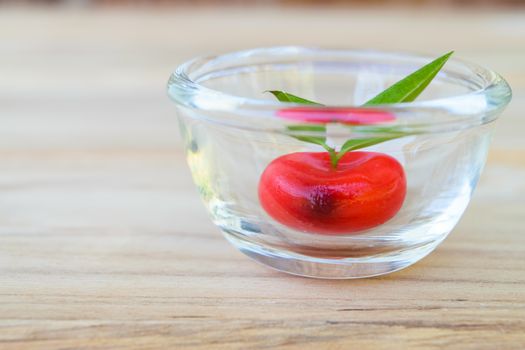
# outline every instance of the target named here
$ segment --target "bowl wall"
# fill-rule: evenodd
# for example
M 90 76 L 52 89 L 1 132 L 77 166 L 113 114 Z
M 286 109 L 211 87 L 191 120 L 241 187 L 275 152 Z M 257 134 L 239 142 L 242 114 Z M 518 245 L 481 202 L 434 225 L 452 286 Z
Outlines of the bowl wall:
M 395 158 L 405 170 L 407 189 L 404 203 L 395 216 L 383 224 L 363 231 L 329 235 L 309 230 L 297 230 L 277 222 L 265 212 L 259 201 L 258 188 L 261 175 L 269 163 L 280 156 L 296 152 L 324 152 L 320 146 L 303 142 L 286 134 L 286 126 L 298 122 L 279 118 L 278 111 L 288 106 L 276 104 L 266 90 L 284 90 L 329 105 L 359 105 L 424 63 L 420 57 L 357 53 L 352 55 L 309 57 L 301 59 L 300 55 L 279 59 L 268 60 L 266 56 L 237 64 L 231 57 L 208 67 L 197 66 L 194 79 L 199 85 L 210 90 L 205 94 L 192 95 L 193 103 L 178 103 L 180 127 L 187 152 L 187 159 L 196 185 L 215 223 L 232 243 L 248 255 L 265 264 L 287 272 L 305 276 L 327 278 L 352 278 L 370 276 L 391 272 L 412 264 L 433 250 L 451 231 L 467 207 L 485 162 L 494 120 L 506 101 L 481 92 L 486 82 L 481 75 L 467 80 L 467 68 L 457 65 L 454 70 L 439 74 L 420 98 L 425 105 L 414 108 L 409 104 L 382 108 L 395 118 L 387 127 L 406 132 L 406 136 L 368 147 L 363 151 L 383 153 Z M 347 139 L 368 137 L 370 131 L 388 136 L 389 131 L 377 125 L 355 127 L 333 123 L 328 126 L 328 143 L 340 147 Z M 184 98 L 179 82 L 169 82 L 176 85 L 174 100 Z M 245 99 L 250 108 L 234 104 Z M 253 108 L 260 102 L 260 110 Z

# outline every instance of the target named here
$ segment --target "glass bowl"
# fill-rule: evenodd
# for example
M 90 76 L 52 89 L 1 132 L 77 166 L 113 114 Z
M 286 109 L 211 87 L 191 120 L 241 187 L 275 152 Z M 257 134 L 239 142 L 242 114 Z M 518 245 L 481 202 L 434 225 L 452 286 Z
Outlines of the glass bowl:
M 485 162 L 494 121 L 511 99 L 511 90 L 505 81 L 494 72 L 454 58 L 448 61 L 444 68 L 415 102 L 369 107 L 358 107 L 363 103 L 398 80 L 432 60 L 428 57 L 403 53 L 294 47 L 276 47 L 251 50 L 195 59 L 181 65 L 169 78 L 168 93 L 177 105 L 181 131 L 194 181 L 213 220 L 228 240 L 244 253 L 259 262 L 288 273 L 316 278 L 357 278 L 384 274 L 407 267 L 430 253 L 452 230 L 466 209 Z M 372 192 L 348 202 L 341 201 L 325 205 L 333 199 L 327 189 L 332 178 L 310 174 L 310 185 L 306 186 L 300 168 L 305 156 L 322 157 L 323 148 L 304 139 L 325 137 L 328 144 L 340 147 L 347 139 L 362 140 L 378 137 L 390 140 L 359 150 L 363 157 L 379 157 L 399 166 L 404 175 L 398 178 L 397 186 L 405 186 L 395 205 L 384 206 L 372 196 L 384 197 L 393 187 L 384 167 L 375 172 L 375 163 L 369 166 L 366 174 L 353 172 L 353 180 L 340 186 L 360 186 L 371 176 L 377 178 L 371 182 Z M 332 107 L 310 106 L 278 102 L 267 90 L 282 90 Z M 336 225 L 335 209 L 353 211 L 353 219 Z M 294 128 L 293 125 L 317 125 L 321 121 L 327 130 L 321 132 L 315 128 Z M 296 157 L 289 167 L 274 167 L 286 157 Z M 294 210 L 310 210 L 311 218 L 294 216 Z M 291 189 L 285 197 L 280 186 L 282 181 L 288 181 Z M 260 181 L 263 175 L 278 187 L 270 189 Z M 357 117 L 359 122 L 347 123 L 348 115 Z M 389 116 L 380 123 L 371 116 Z M 368 209 L 359 211 L 365 201 Z M 392 214 L 384 213 L 396 206 Z M 374 185 L 376 180 L 387 186 Z

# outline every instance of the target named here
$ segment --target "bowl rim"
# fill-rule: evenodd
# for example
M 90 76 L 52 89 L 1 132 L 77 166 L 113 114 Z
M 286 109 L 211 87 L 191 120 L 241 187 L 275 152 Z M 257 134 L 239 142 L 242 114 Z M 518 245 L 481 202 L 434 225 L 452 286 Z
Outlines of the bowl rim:
M 169 97 L 181 106 L 195 110 L 211 112 L 226 112 L 251 118 L 261 117 L 266 119 L 270 117 L 282 121 L 276 113 L 284 108 L 300 107 L 318 111 L 330 109 L 359 109 L 382 110 L 402 117 L 404 126 L 430 127 L 440 124 L 439 132 L 446 125 L 453 128 L 484 124 L 494 120 L 512 99 L 512 91 L 507 82 L 496 72 L 460 58 L 452 57 L 437 75 L 453 75 L 450 65 L 462 66 L 469 74 L 460 79 L 478 87 L 467 92 L 440 98 L 423 100 L 406 103 L 399 103 L 368 106 L 358 105 L 308 105 L 282 102 L 264 98 L 253 98 L 238 96 L 204 86 L 199 80 L 214 66 L 227 63 L 233 63 L 260 56 L 293 57 L 304 55 L 312 57 L 327 55 L 332 55 L 338 58 L 368 56 L 407 60 L 430 61 L 436 57 L 409 52 L 353 49 L 338 49 L 318 47 L 294 46 L 275 46 L 236 51 L 219 55 L 198 57 L 182 63 L 170 76 L 167 87 Z M 423 113 L 436 113 L 450 116 L 440 121 L 423 123 L 409 116 Z M 237 121 L 227 121 L 224 116 L 219 118 L 203 116 L 201 112 L 199 118 L 233 126 L 243 126 Z M 481 106 L 474 108 L 473 101 L 485 101 Z M 299 63 L 305 60 L 295 59 Z M 248 128 L 262 128 L 254 126 Z

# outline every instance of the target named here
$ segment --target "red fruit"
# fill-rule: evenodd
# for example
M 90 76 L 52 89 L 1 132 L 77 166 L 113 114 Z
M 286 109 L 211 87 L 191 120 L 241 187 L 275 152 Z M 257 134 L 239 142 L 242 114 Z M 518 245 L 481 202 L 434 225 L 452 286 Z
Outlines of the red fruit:
M 395 159 L 383 153 L 353 151 L 345 154 L 340 160 L 336 169 L 332 166 L 328 152 L 306 152 L 287 154 L 272 161 L 262 174 L 258 188 L 260 203 L 267 213 L 278 222 L 291 228 L 303 231 L 326 234 L 348 234 L 368 229 L 383 224 L 395 215 L 401 207 L 406 193 L 406 178 L 401 164 Z
M 277 116 L 284 118 L 303 122 L 318 123 L 341 122 L 339 123 L 354 125 L 366 125 L 383 123 L 395 120 L 395 116 L 388 112 L 380 110 L 368 108 L 351 108 L 329 107 L 322 108 L 318 107 L 314 108 L 308 107 L 293 107 L 291 108 L 282 109 L 277 112 Z

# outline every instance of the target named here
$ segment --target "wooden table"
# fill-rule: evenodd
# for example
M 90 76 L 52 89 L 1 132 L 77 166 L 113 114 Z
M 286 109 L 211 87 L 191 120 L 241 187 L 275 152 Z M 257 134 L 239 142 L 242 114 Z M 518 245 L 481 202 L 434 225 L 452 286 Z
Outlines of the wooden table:
M 187 9 L 31 10 L 3 8 L 0 17 L 0 349 L 266 349 L 280 346 L 287 349 L 444 349 L 525 349 L 525 146 L 525 13 L 521 11 L 473 13 L 469 12 L 295 9 Z M 514 100 L 500 121 L 488 163 L 470 207 L 451 236 L 432 255 L 412 267 L 384 277 L 349 281 L 325 281 L 293 277 L 262 267 L 242 255 L 227 243 L 209 220 L 193 186 L 182 153 L 173 105 L 165 97 L 165 82 L 174 66 L 197 54 L 290 43 L 298 44 L 414 50 L 437 54 L 454 48 L 460 56 L 498 70 L 514 86 Z

